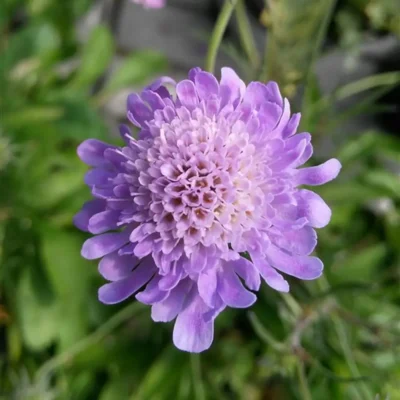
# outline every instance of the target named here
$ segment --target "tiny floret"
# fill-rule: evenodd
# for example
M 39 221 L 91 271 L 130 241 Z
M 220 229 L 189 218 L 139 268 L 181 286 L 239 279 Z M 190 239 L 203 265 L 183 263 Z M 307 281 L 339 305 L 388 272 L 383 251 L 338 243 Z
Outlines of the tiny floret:
M 288 293 L 289 285 L 283 276 L 288 275 L 304 280 L 316 279 L 322 274 L 323 266 L 321 260 L 311 255 L 318 241 L 314 228 L 321 228 L 328 224 L 332 212 L 321 197 L 303 186 L 321 185 L 335 178 L 342 165 L 334 158 L 318 166 L 300 168 L 312 156 L 311 134 L 296 133 L 300 118 L 299 114 L 291 115 L 289 101 L 283 98 L 276 83 L 251 82 L 247 87 L 232 69 L 223 67 L 220 82 L 210 73 L 194 67 L 186 79 L 178 83 L 167 77 L 160 78 L 139 94 L 131 94 L 127 101 L 127 118 L 139 130 L 136 140 L 128 126 L 119 128 L 125 145 L 116 147 L 94 139 L 85 140 L 78 148 L 78 156 L 91 168 L 84 177 L 95 199 L 85 204 L 74 220 L 76 227 L 94 234 L 83 245 L 82 256 L 88 259 L 100 259 L 99 272 L 108 282 L 99 289 L 99 301 L 108 304 L 118 303 L 135 294 L 137 300 L 152 307 L 151 316 L 154 321 L 167 322 L 175 319 L 173 342 L 179 349 L 191 352 L 200 352 L 209 348 L 213 339 L 214 320 L 226 307 L 247 308 L 253 304 L 262 279 L 273 289 Z M 173 87 L 173 96 L 166 87 Z

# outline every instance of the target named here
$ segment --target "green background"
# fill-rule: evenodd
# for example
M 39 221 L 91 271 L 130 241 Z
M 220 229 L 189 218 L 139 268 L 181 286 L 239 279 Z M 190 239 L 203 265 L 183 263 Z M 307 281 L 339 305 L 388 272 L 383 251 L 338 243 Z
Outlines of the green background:
M 168 56 L 148 49 L 130 53 L 99 89 L 92 90 L 107 72 L 116 50 L 116 43 L 106 24 L 94 27 L 86 44 L 77 41 L 74 24 L 90 7 L 91 0 L 60 1 L 50 0 L 2 0 L 0 8 L 0 326 L 1 330 L 0 391 L 1 399 L 71 399 L 130 400 L 205 399 L 283 399 L 348 400 L 400 399 L 400 179 L 390 166 L 400 166 L 400 133 L 377 131 L 341 132 L 342 142 L 331 154 L 341 160 L 344 169 L 338 179 L 317 190 L 334 210 L 331 224 L 320 231 L 317 253 L 325 263 L 325 276 L 314 282 L 291 281 L 291 295 L 281 295 L 263 284 L 257 303 L 250 310 L 226 310 L 216 321 L 215 340 L 210 350 L 198 356 L 180 352 L 171 345 L 172 324 L 152 323 L 149 308 L 129 300 L 117 306 L 104 306 L 97 301 L 97 289 L 103 282 L 94 263 L 81 259 L 80 247 L 87 236 L 72 227 L 72 217 L 90 196 L 82 181 L 86 168 L 76 157 L 76 146 L 89 136 L 119 143 L 102 118 L 102 107 L 119 89 L 142 86 L 159 74 L 175 73 L 168 63 Z M 328 28 L 334 42 L 355 59 L 364 32 L 400 34 L 400 7 L 392 0 L 344 0 L 332 15 L 330 0 L 272 1 L 260 19 L 270 30 L 269 57 L 265 64 L 246 36 L 234 49 L 248 79 L 277 79 L 286 95 L 294 98 L 301 83 L 306 87 L 301 104 L 293 107 L 303 112 L 302 129 L 313 133 L 315 147 L 329 136 L 335 143 L 335 134 L 350 117 L 384 111 L 376 100 L 400 81 L 400 71 L 374 75 L 338 88 L 328 95 L 321 93 L 312 71 Z M 338 114 L 335 102 L 363 92 L 363 101 Z M 313 163 L 325 161 L 316 151 Z

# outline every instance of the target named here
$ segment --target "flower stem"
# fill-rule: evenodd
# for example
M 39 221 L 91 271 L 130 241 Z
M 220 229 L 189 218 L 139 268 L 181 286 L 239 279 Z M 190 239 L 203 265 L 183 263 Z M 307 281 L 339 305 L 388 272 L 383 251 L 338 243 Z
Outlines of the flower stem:
M 304 366 L 303 362 L 299 359 L 297 363 L 298 371 L 298 376 L 300 385 L 300 389 L 302 400 L 312 400 L 312 396 L 309 387 L 307 379 L 304 368 Z
M 321 49 L 329 27 L 329 25 L 332 19 L 336 4 L 337 0 L 329 0 L 330 4 L 327 5 L 326 11 L 324 16 L 321 22 L 312 51 L 310 61 L 305 79 L 305 90 L 302 101 L 302 112 L 307 105 L 306 103 L 310 95 L 309 93 L 312 88 L 312 79 L 314 72 L 315 64 L 320 54 Z
M 290 293 L 286 293 L 280 292 L 279 293 L 285 302 L 289 309 L 292 311 L 293 315 L 297 317 L 298 316 L 302 313 L 302 308 Z
M 345 326 L 339 318 L 333 314 L 332 319 L 343 355 L 346 362 L 353 377 L 361 377 L 360 372 L 358 367 L 350 344 L 348 338 Z M 369 400 L 371 399 L 371 394 L 368 388 L 361 379 L 355 386 L 355 393 L 358 399 Z M 325 276 L 322 276 L 318 281 L 318 285 L 323 292 L 330 289 L 329 283 Z
M 205 69 L 212 73 L 214 73 L 216 59 L 217 55 L 223 36 L 236 4 L 238 0 L 225 0 L 224 4 L 219 15 L 213 31 L 211 37 L 206 58 Z
M 192 371 L 192 375 L 195 395 L 195 400 L 206 400 L 204 388 L 202 380 L 201 373 L 200 355 L 192 353 L 191 355 L 190 353 Z
M 140 312 L 144 309 L 141 303 L 136 302 L 129 305 L 121 310 L 113 316 L 97 330 L 88 336 L 87 336 L 62 353 L 54 357 L 42 365 L 37 372 L 35 381 L 39 385 L 45 383 L 47 379 L 49 379 L 52 372 L 66 363 L 72 361 L 74 357 L 86 350 L 90 346 L 99 342 L 125 321 L 129 319 L 134 315 Z
M 270 73 L 269 57 L 267 56 L 271 54 L 271 40 L 267 34 L 266 32 L 265 35 L 265 40 L 263 58 L 262 63 L 259 80 L 262 82 L 264 82 L 268 81 Z M 270 6 L 268 0 L 264 0 L 264 13 L 266 13 L 266 11 L 269 7 Z
M 332 318 L 340 344 L 342 348 L 343 354 L 347 364 L 353 376 L 357 377 L 361 375 L 352 351 L 348 338 L 345 326 L 340 319 L 336 316 L 332 316 Z M 360 381 L 357 386 L 357 396 L 362 399 L 368 400 L 371 399 L 371 394 L 364 382 Z
M 258 337 L 274 349 L 275 351 L 283 353 L 287 350 L 287 348 L 284 343 L 277 341 L 267 330 L 262 324 L 254 312 L 249 312 L 248 317 L 253 328 Z
M 253 68 L 257 69 L 259 65 L 260 59 L 259 53 L 255 43 L 252 30 L 247 16 L 246 11 L 245 5 L 243 0 L 238 0 L 235 12 L 238 25 L 239 34 L 242 47 L 248 58 Z

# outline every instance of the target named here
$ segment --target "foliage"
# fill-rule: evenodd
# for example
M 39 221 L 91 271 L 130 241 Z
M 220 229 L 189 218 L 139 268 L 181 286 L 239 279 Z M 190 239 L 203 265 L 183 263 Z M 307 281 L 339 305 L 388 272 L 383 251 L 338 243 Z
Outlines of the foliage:
M 272 0 L 268 1 L 269 8 L 262 14 L 262 20 L 268 29 L 268 34 L 266 54 L 266 61 L 264 73 L 265 77 L 281 82 L 283 93 L 287 96 L 292 96 L 296 93 L 299 83 L 304 81 L 312 63 L 317 55 L 330 20 L 330 15 L 335 4 L 335 0 L 320 1 L 316 0 L 300 0 L 296 2 L 289 0 Z
M 101 282 L 94 264 L 80 258 L 80 247 L 85 237 L 71 226 L 72 217 L 89 195 L 83 185 L 84 165 L 76 158 L 76 145 L 87 137 L 110 138 L 109 130 L 101 117 L 103 104 L 117 91 L 133 85 L 141 85 L 166 68 L 164 56 L 148 50 L 138 51 L 128 56 L 103 85 L 99 85 L 109 70 L 117 47 L 106 25 L 96 26 L 83 46 L 75 38 L 74 23 L 89 7 L 89 1 L 56 2 L 52 0 L 7 0 L 1 5 L 0 22 L 0 110 L 0 324 L 4 327 L 2 341 L 5 352 L 0 361 L 0 396 L 5 399 L 98 399 L 102 400 L 233 399 L 345 399 L 358 400 L 400 398 L 400 190 L 398 174 L 400 147 L 400 137 L 374 130 L 347 137 L 335 151 L 344 166 L 340 179 L 320 189 L 320 193 L 333 209 L 332 223 L 320 232 L 318 253 L 325 263 L 325 278 L 305 284 L 291 280 L 292 294 L 283 296 L 264 287 L 255 306 L 249 311 L 227 311 L 216 322 L 216 339 L 211 349 L 200 356 L 180 352 L 170 345 L 171 325 L 155 324 L 149 319 L 149 309 L 130 301 L 121 306 L 104 306 L 97 301 L 97 289 Z M 308 79 L 303 104 L 303 129 L 315 132 L 316 146 L 328 138 L 335 140 L 333 133 L 348 118 L 374 108 L 378 96 L 399 82 L 399 73 L 372 76 L 326 95 L 322 94 L 310 71 L 312 58 L 319 54 L 318 29 L 325 24 L 327 2 L 291 9 L 292 1 L 271 1 L 272 46 L 273 62 L 265 71 L 286 86 Z M 334 102 L 370 89 L 363 103 L 341 114 L 335 111 Z M 368 6 L 388 7 L 396 3 L 372 1 Z M 344 34 L 355 28 L 348 22 L 342 22 Z M 299 68 L 299 76 L 280 68 Z M 242 42 L 249 50 L 251 42 L 247 36 Z M 294 32 L 283 29 L 287 23 L 293 24 Z M 294 30 L 307 27 L 299 37 Z

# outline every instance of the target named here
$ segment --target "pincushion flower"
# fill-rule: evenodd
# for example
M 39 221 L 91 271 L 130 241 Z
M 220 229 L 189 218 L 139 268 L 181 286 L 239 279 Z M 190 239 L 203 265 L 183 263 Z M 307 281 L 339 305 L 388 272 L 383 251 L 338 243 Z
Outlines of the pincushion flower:
M 134 3 L 139 4 L 144 6 L 144 8 L 150 8 L 155 9 L 162 8 L 165 6 L 166 2 L 166 0 L 132 0 Z
M 140 94 L 130 94 L 127 102 L 129 122 L 139 128 L 138 139 L 134 139 L 129 128 L 122 125 L 121 132 L 125 145 L 116 147 L 91 138 L 78 147 L 79 158 L 92 167 L 84 178 L 95 199 L 85 204 L 75 218 L 75 224 L 81 229 L 96 235 L 84 242 L 81 255 L 88 259 L 100 259 L 99 272 L 109 282 L 99 289 L 99 301 L 108 304 L 118 303 L 136 293 L 136 300 L 152 306 L 151 315 L 154 321 L 167 322 L 176 319 L 173 334 L 174 343 L 180 350 L 199 352 L 211 347 L 214 320 L 225 307 L 246 308 L 253 304 L 262 279 L 273 289 L 287 293 L 290 286 L 281 273 L 305 280 L 317 279 L 323 271 L 323 263 L 311 254 L 317 243 L 315 228 L 321 228 L 329 222 L 332 213 L 321 197 L 301 186 L 323 184 L 337 177 L 341 166 L 334 158 L 318 166 L 299 169 L 313 154 L 310 133 L 296 133 L 300 117 L 299 113 L 291 115 L 288 99 L 283 99 L 276 83 L 251 82 L 247 87 L 232 69 L 223 67 L 220 82 L 211 74 L 196 68 L 190 71 L 189 78 L 176 84 L 171 78 L 160 78 Z M 175 96 L 166 89 L 165 84 L 175 86 Z

